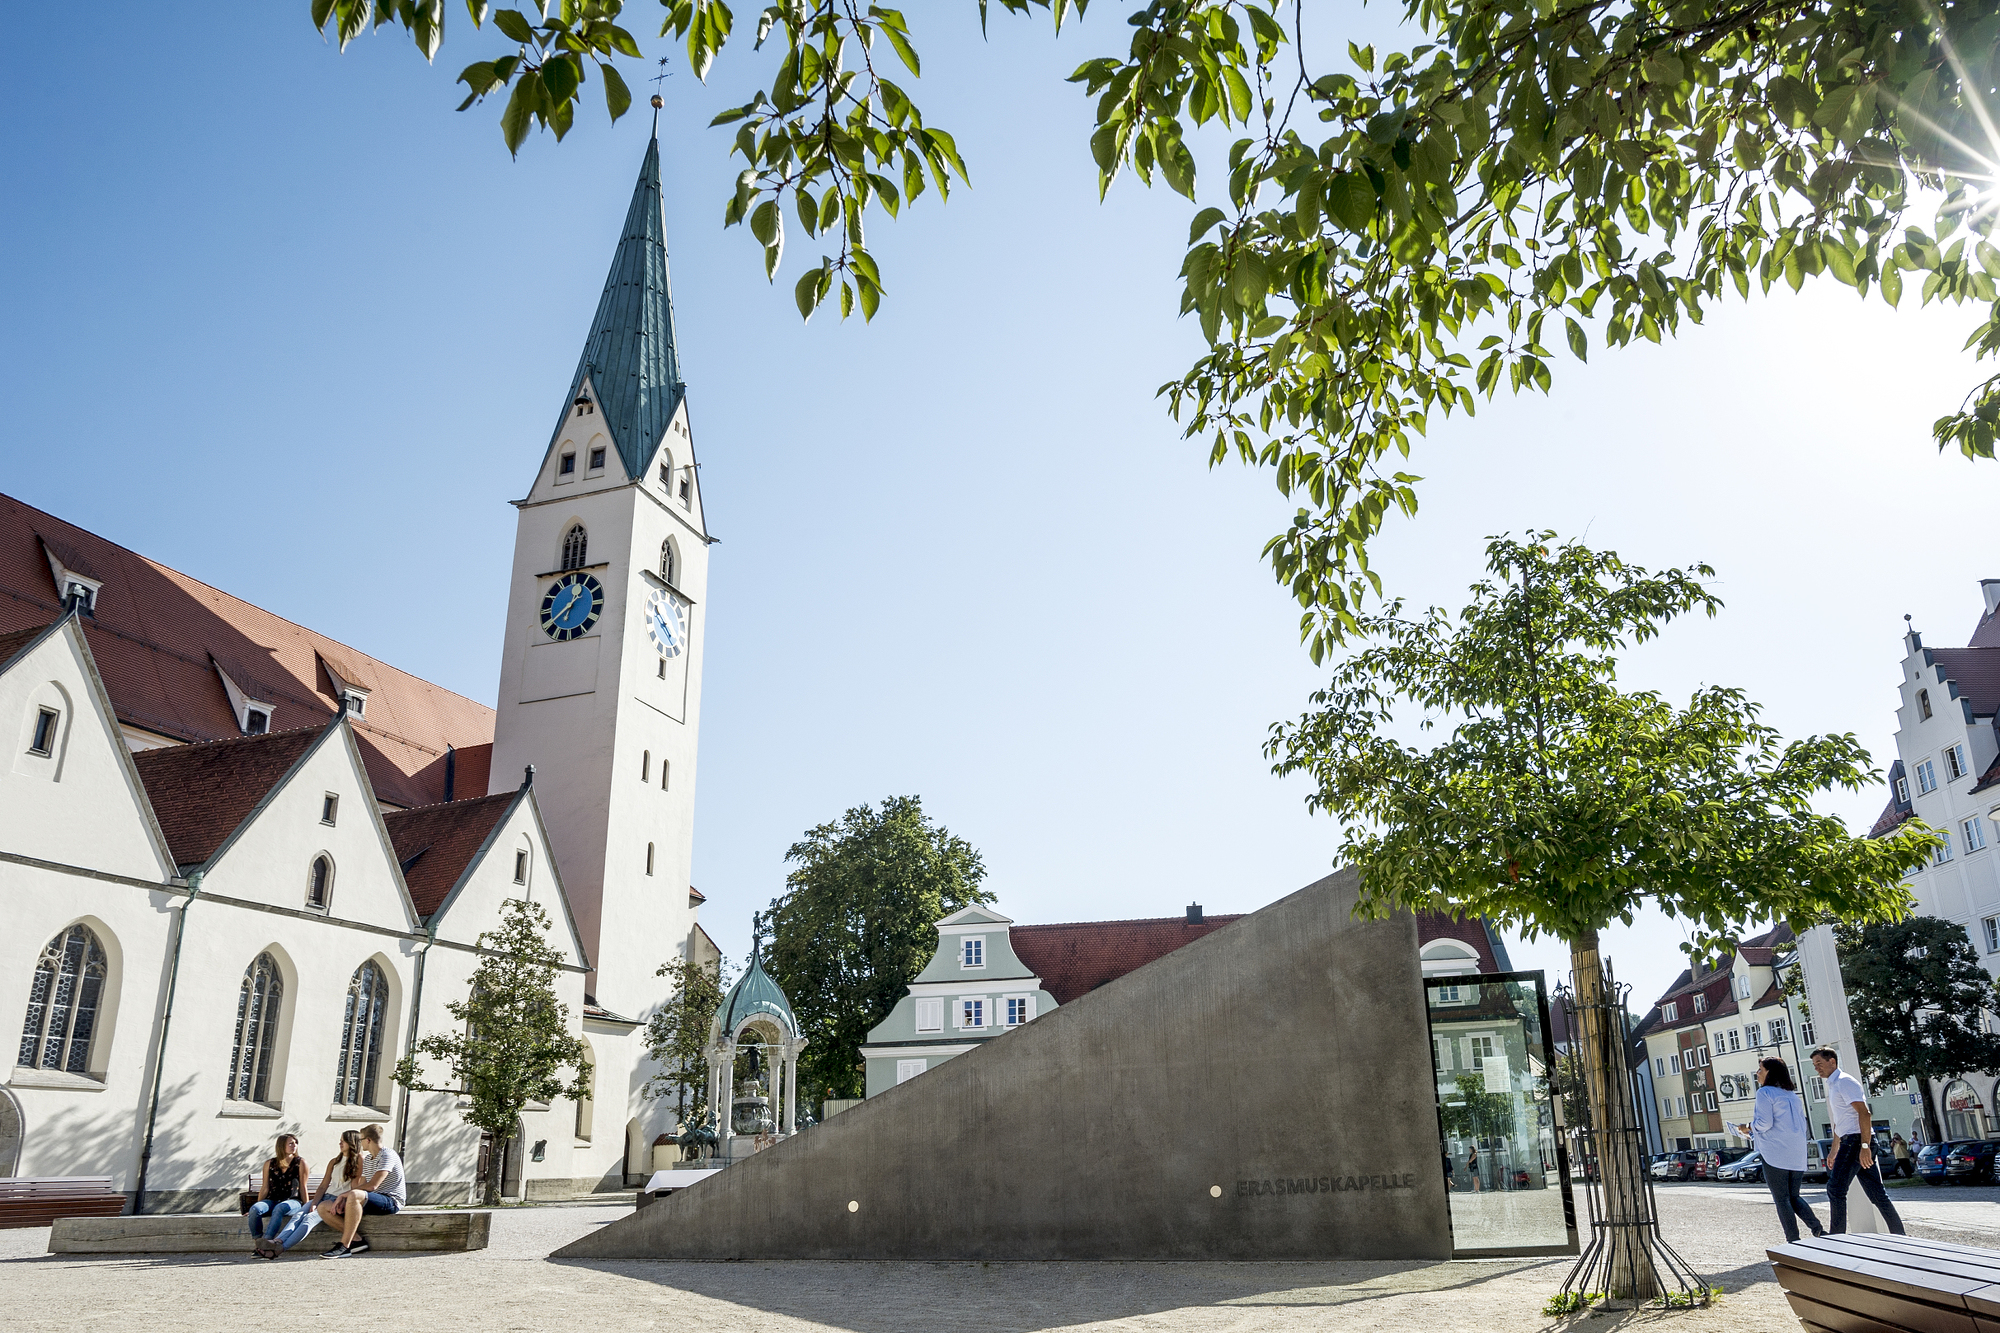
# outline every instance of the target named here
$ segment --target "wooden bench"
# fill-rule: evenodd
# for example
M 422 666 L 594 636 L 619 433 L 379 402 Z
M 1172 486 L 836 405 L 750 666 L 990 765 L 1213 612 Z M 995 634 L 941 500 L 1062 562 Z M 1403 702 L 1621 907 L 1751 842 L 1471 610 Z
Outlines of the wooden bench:
M 111 1176 L 85 1177 L 0 1177 L 0 1228 L 20 1228 L 46 1226 L 63 1217 L 103 1217 L 120 1215 L 126 1208 L 126 1197 L 113 1189 Z
M 244 1219 L 239 1215 L 207 1213 L 108 1217 L 64 1217 L 53 1224 L 47 1252 L 64 1254 L 249 1252 L 252 1244 Z M 492 1214 L 488 1212 L 453 1211 L 449 1212 L 409 1212 L 365 1217 L 359 1234 L 377 1251 L 469 1251 L 487 1248 Z M 293 1254 L 323 1238 L 338 1239 L 338 1234 L 321 1222 Z
M 1780 1245 L 1767 1251 L 1790 1306 L 1810 1333 L 2000 1333 L 2000 1251 L 1888 1234 L 1849 1234 Z

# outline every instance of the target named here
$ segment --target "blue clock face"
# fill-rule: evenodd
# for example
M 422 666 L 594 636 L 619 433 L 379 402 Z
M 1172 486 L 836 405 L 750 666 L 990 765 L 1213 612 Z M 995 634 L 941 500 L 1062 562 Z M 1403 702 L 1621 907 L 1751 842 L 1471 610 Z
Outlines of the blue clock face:
M 562 641 L 581 636 L 594 626 L 603 611 L 604 593 L 602 586 L 594 576 L 572 571 L 550 587 L 541 604 L 540 615 L 542 627 L 551 638 Z
M 646 616 L 649 635 L 662 658 L 669 658 L 679 655 L 685 647 L 687 638 L 686 610 L 680 600 L 666 591 L 655 591 L 648 602 Z

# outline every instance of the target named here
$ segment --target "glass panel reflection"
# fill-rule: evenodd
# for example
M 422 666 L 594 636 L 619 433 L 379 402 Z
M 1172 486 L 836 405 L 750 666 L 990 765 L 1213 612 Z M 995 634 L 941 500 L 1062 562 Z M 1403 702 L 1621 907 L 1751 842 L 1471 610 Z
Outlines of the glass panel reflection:
M 1427 977 L 1426 988 L 1442 1143 L 1441 1156 L 1457 1253 L 1491 1250 L 1569 1252 L 1575 1243 L 1566 1205 L 1557 1126 L 1550 1102 L 1549 1057 L 1544 1029 L 1545 992 L 1541 972 L 1492 977 Z

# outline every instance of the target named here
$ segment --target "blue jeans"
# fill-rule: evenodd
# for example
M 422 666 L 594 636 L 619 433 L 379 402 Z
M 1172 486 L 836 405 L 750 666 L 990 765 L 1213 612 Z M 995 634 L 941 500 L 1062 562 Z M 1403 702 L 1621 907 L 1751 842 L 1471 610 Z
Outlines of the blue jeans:
M 1800 1196 L 1800 1188 L 1805 1172 L 1776 1168 L 1766 1164 L 1761 1171 L 1776 1205 L 1787 1242 L 1796 1243 L 1799 1239 L 1798 1221 L 1802 1219 L 1815 1236 L 1823 1234 L 1818 1218 Z
M 1864 1170 L 1859 1167 L 1859 1156 L 1863 1141 L 1860 1133 L 1841 1137 L 1830 1171 L 1827 1189 L 1831 1215 L 1830 1230 L 1834 1235 L 1846 1232 L 1848 1190 L 1851 1182 L 1858 1179 L 1866 1196 L 1881 1214 L 1893 1234 L 1906 1234 L 1898 1213 L 1886 1194 L 1877 1164 Z
M 246 1215 L 249 1231 L 253 1238 L 278 1240 L 295 1222 L 299 1214 L 311 1215 L 302 1203 L 294 1200 L 276 1202 L 260 1201 L 253 1204 Z M 268 1229 L 265 1224 L 267 1216 L 269 1220 Z

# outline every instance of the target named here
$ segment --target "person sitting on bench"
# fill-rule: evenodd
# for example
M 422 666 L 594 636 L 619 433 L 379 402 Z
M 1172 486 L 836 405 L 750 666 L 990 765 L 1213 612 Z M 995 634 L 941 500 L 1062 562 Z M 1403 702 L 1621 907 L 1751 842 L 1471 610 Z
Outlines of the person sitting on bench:
M 317 1216 L 333 1226 L 340 1225 L 347 1193 L 363 1181 L 363 1155 L 358 1131 L 348 1130 L 340 1134 L 338 1155 L 327 1165 L 313 1204 Z
M 371 1123 L 358 1133 L 365 1153 L 360 1180 L 330 1207 L 323 1199 L 320 1213 L 331 1225 L 338 1217 L 343 1228 L 341 1241 L 323 1254 L 324 1258 L 342 1258 L 365 1252 L 370 1248 L 369 1243 L 358 1235 L 361 1219 L 365 1215 L 392 1215 L 400 1211 L 406 1199 L 406 1184 L 400 1156 L 382 1142 L 383 1126 Z
M 266 1259 L 275 1259 L 279 1253 L 297 1243 L 311 1225 L 312 1216 L 306 1201 L 308 1193 L 307 1167 L 298 1151 L 299 1141 L 296 1135 L 282 1134 L 277 1138 L 275 1155 L 265 1163 L 257 1201 L 248 1209 L 247 1220 L 256 1255 Z

